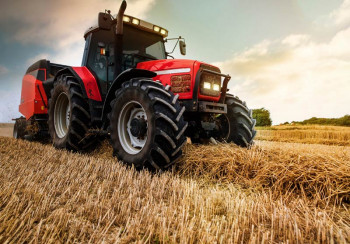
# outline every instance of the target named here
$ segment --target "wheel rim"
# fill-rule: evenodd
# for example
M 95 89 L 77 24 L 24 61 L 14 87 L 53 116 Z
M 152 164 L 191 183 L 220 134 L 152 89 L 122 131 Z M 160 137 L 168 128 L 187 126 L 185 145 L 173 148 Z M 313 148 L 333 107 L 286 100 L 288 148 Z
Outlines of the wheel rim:
M 62 138 L 66 136 L 68 132 L 68 130 L 70 123 L 70 106 L 68 97 L 66 93 L 62 92 L 58 97 L 55 105 L 54 112 L 54 125 L 56 133 L 59 138 Z
M 141 104 L 135 101 L 131 101 L 126 104 L 122 107 L 118 121 L 118 133 L 120 142 L 124 150 L 128 153 L 133 155 L 138 153 L 142 150 L 146 143 L 147 139 L 147 131 L 148 125 L 147 116 L 145 111 Z M 141 124 L 144 128 L 141 128 Z

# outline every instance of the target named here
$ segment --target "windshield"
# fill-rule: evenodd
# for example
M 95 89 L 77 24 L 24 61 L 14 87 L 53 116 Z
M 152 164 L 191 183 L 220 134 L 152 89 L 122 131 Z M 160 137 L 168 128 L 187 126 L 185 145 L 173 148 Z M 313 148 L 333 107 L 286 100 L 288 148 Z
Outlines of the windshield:
M 125 69 L 135 67 L 137 63 L 145 61 L 162 59 L 166 59 L 166 55 L 165 50 L 163 39 L 161 36 L 141 30 L 132 27 L 124 24 L 123 49 L 123 68 Z

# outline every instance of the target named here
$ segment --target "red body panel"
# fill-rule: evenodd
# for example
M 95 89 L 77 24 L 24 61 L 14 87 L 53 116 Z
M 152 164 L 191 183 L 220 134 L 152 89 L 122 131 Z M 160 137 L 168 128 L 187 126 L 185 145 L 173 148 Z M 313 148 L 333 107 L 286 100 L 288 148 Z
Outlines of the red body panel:
M 47 114 L 47 108 L 45 108 L 44 102 L 47 106 L 47 98 L 41 81 L 36 79 L 38 78 L 35 75 L 36 71 L 27 74 L 23 77 L 22 84 L 21 99 L 19 107 L 19 111 L 24 115 L 27 120 L 31 118 L 35 114 Z M 38 89 L 40 89 L 42 95 L 44 100 L 43 102 Z M 39 69 L 45 71 L 45 79 L 46 77 L 46 69 Z
M 145 62 L 138 63 L 137 68 L 142 69 L 151 70 L 149 71 L 160 72 L 157 76 L 152 79 L 156 80 L 160 80 L 164 86 L 171 85 L 171 76 L 176 75 L 183 75 L 187 74 L 191 75 L 191 88 L 189 92 L 179 93 L 179 100 L 193 99 L 193 90 L 194 88 L 196 75 L 200 67 L 203 62 L 192 60 L 171 59 L 169 60 L 157 60 Z M 198 88 L 198 96 L 199 100 L 211 101 L 218 102 L 220 97 L 216 97 L 204 96 L 200 94 Z
M 101 95 L 99 90 L 97 82 L 95 78 L 92 73 L 91 73 L 87 67 L 72 67 L 73 69 L 83 81 L 88 98 L 97 101 L 102 101 Z
M 160 80 L 164 86 L 171 85 L 171 77 L 174 75 L 191 75 L 191 82 L 190 91 L 181 93 L 179 93 L 179 100 L 193 99 L 193 91 L 195 83 L 196 74 L 200 68 L 201 62 L 193 60 L 153 60 L 155 61 L 142 62 L 137 65 L 137 68 L 153 71 L 159 73 L 153 80 Z M 48 104 L 47 98 L 41 81 L 37 79 L 37 74 L 39 70 L 45 72 L 45 80 L 46 78 L 46 69 L 39 69 L 27 74 L 23 77 L 22 86 L 21 102 L 18 110 L 25 116 L 27 120 L 35 114 L 47 114 L 47 109 L 44 104 Z M 96 78 L 94 76 L 87 67 L 71 67 L 81 79 L 84 84 L 86 92 L 88 98 L 97 101 L 102 101 L 102 99 Z M 218 102 L 220 97 L 213 97 L 201 95 L 198 88 L 198 99 L 200 100 Z M 40 89 L 43 99 L 41 97 L 38 88 Z
M 183 72 L 157 75 L 157 76 L 152 79 L 156 80 L 160 80 L 164 86 L 168 85 L 172 85 L 170 80 L 172 75 L 179 75 L 190 74 L 191 76 L 192 81 L 191 86 L 191 90 L 188 92 L 183 93 L 179 93 L 179 99 L 191 99 L 193 95 L 193 90 L 194 82 L 193 71 L 194 65 L 196 61 L 192 60 L 153 60 L 155 61 L 151 61 L 138 63 L 137 68 L 142 69 L 144 69 L 156 72 L 157 71 L 168 71 L 170 72 L 174 70 L 186 69 L 190 69 L 189 70 L 188 72 Z

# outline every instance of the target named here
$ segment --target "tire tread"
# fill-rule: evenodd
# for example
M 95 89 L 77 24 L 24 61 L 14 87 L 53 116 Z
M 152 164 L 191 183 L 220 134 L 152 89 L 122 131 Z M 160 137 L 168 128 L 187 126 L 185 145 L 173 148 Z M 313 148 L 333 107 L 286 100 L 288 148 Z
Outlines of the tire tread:
M 123 161 L 138 168 L 147 167 L 147 165 L 156 170 L 164 170 L 171 166 L 180 159 L 182 154 L 181 150 L 187 141 L 184 132 L 187 127 L 187 122 L 184 121 L 183 117 L 184 109 L 180 104 L 177 97 L 170 90 L 170 86 L 165 87 L 160 83 L 148 78 L 134 78 L 125 82 L 115 93 L 115 97 L 110 104 L 111 106 L 111 112 L 108 116 L 110 119 L 110 123 L 109 130 L 111 134 L 111 143 L 116 156 Z M 145 158 L 143 162 L 126 161 L 118 151 L 118 145 L 113 141 L 117 140 L 117 115 L 112 114 L 118 106 L 123 106 L 117 103 L 127 89 L 139 89 L 147 95 L 150 100 L 154 110 L 155 130 L 155 137 L 147 158 Z

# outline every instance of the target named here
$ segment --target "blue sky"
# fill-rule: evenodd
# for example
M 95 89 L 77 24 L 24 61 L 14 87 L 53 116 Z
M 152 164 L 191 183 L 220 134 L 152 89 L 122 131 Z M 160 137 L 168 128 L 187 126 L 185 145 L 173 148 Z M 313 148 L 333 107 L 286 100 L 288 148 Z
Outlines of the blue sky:
M 247 101 L 248 105 L 253 108 L 265 107 L 270 110 L 274 124 L 281 122 L 306 119 L 313 116 L 324 117 L 339 117 L 349 113 L 350 96 L 348 96 L 350 89 L 350 0 L 247 0 L 243 1 L 233 0 L 207 1 L 171 0 L 128 0 L 127 14 L 133 15 L 167 28 L 171 37 L 182 36 L 186 38 L 187 54 L 185 58 L 199 60 L 218 65 L 224 73 L 231 73 L 230 91 Z M 20 98 L 21 80 L 26 68 L 37 59 L 46 58 L 53 62 L 79 66 L 84 46 L 83 34 L 85 30 L 96 22 L 98 12 L 110 8 L 116 14 L 120 0 L 70 0 L 59 0 L 55 1 L 35 0 L 29 2 L 24 0 L 2 0 L 0 4 L 0 95 L 3 99 L 0 109 L 0 122 L 5 122 L 19 115 L 17 111 Z M 175 57 L 183 58 L 176 52 Z

